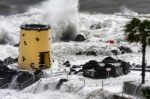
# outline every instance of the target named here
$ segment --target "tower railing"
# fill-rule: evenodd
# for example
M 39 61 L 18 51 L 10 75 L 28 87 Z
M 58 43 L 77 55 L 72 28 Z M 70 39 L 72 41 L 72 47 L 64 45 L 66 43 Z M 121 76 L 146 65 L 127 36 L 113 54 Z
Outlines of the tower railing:
M 40 80 L 38 79 L 43 77 L 40 77 L 44 74 L 40 73 L 34 76 L 35 77 L 30 78 L 27 80 L 21 83 L 10 83 L 4 84 L 4 85 L 0 87 L 0 89 L 8 89 L 6 88 L 11 89 L 16 89 L 20 90 L 24 89 L 24 88 L 29 86 L 30 85 L 34 83 L 38 80 Z

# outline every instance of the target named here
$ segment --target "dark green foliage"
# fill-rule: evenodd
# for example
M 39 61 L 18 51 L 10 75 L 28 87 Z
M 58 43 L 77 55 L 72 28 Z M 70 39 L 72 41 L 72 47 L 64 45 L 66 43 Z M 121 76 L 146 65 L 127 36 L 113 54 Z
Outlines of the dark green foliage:
M 136 18 L 134 18 L 125 26 L 125 30 L 124 31 L 126 32 L 127 36 L 127 41 L 131 42 L 131 43 L 135 42 L 143 44 L 142 45 L 142 84 L 146 83 L 145 82 L 145 64 L 146 66 L 145 60 L 146 46 L 149 45 L 150 45 L 150 21 L 148 20 L 144 20 L 142 21 Z
M 146 99 L 150 99 L 150 88 L 147 87 L 142 90 L 142 94 Z

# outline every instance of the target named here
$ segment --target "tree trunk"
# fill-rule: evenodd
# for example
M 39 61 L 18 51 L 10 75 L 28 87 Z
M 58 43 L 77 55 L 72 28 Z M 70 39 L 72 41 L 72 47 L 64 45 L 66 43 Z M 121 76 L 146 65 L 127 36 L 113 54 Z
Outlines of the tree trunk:
M 145 64 L 146 66 L 145 59 L 146 47 L 146 39 L 145 41 L 142 45 L 142 75 L 141 73 L 142 79 L 142 84 L 145 84 L 145 66 L 146 68 Z

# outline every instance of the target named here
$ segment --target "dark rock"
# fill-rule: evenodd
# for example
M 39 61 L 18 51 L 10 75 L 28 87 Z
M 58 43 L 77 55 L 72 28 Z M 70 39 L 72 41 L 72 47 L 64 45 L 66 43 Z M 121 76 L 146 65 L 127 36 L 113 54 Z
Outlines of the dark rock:
M 19 47 L 19 43 L 17 44 L 15 44 L 14 47 Z
M 104 63 L 117 63 L 118 61 L 111 57 L 107 57 L 101 62 Z
M 86 63 L 82 66 L 83 74 L 83 76 L 91 78 L 96 78 L 95 75 L 95 71 L 100 69 L 97 69 L 101 67 L 100 66 L 98 62 L 94 60 L 92 60 Z
M 82 72 L 82 69 L 80 69 L 81 67 L 82 66 L 74 65 L 70 68 L 70 72 L 74 74 L 79 74 L 77 73 Z
M 79 41 L 77 42 L 85 41 L 85 37 L 83 35 L 79 34 L 75 37 L 74 41 Z
M 78 52 L 74 55 L 86 55 L 87 52 Z
M 97 29 L 101 29 L 101 24 L 99 23 L 95 24 L 92 24 L 89 29 L 92 30 Z
M 70 67 L 71 65 L 69 61 L 67 61 L 62 64 L 66 66 L 66 67 Z
M 83 76 L 91 78 L 101 78 L 99 79 L 103 78 L 107 78 L 108 76 L 110 77 L 117 77 L 121 75 L 126 74 L 129 72 L 127 67 L 128 67 L 126 63 L 122 62 L 122 65 L 120 66 L 119 62 L 111 57 L 108 57 L 106 58 L 100 63 L 94 60 L 92 60 L 86 63 L 82 66 L 83 74 Z M 107 68 L 112 69 L 109 71 L 109 75 L 108 75 L 108 71 L 106 71 Z M 103 65 L 101 66 L 100 64 L 104 64 L 104 67 Z
M 15 63 L 18 62 L 18 58 L 15 58 L 14 61 Z
M 138 64 L 134 67 L 138 68 L 142 68 L 142 66 Z
M 82 55 L 93 56 L 97 56 L 97 53 L 94 51 L 87 51 L 83 52 L 78 52 L 74 55 Z
M 111 50 L 111 53 L 114 55 L 118 55 L 120 53 L 116 50 Z
M 119 48 L 122 54 L 127 53 L 132 53 L 132 50 L 128 47 L 120 46 Z
M 97 56 L 97 53 L 94 51 L 89 51 L 85 54 L 88 56 Z
M 61 89 L 60 88 L 63 83 L 68 81 L 68 79 L 60 79 L 58 83 L 55 88 L 55 89 L 59 90 L 57 89 Z
M 2 66 L 3 67 L 5 63 L 4 62 L 0 60 L 0 68 Z
M 94 68 L 95 69 L 99 68 L 100 66 L 98 62 L 94 60 L 90 60 L 89 62 L 85 63 L 82 67 L 83 70 L 92 69 Z
M 120 67 L 122 67 L 123 73 L 124 74 L 128 74 L 130 71 L 130 67 L 131 67 L 130 63 L 120 60 L 117 60 L 121 63 Z
M 122 70 L 119 66 L 115 66 L 111 64 L 108 64 L 104 66 L 99 69 L 100 70 L 97 69 L 95 73 L 95 77 L 98 78 L 102 78 L 113 77 L 117 77 L 123 74 L 122 71 Z M 112 69 L 111 70 L 109 73 L 107 73 L 109 72 L 105 70 L 108 68 Z
M 16 59 L 9 57 L 5 59 L 4 62 L 6 65 L 12 64 L 17 62 L 18 60 L 18 58 L 14 58 Z
M 81 52 L 79 52 L 74 55 L 83 55 L 83 53 Z

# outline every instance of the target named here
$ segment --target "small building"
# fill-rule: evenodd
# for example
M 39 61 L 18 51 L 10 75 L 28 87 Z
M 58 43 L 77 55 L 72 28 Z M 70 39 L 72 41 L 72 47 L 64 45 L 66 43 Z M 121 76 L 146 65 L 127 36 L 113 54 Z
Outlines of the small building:
M 32 24 L 25 24 L 20 27 L 21 29 L 20 35 L 19 50 L 18 66 L 22 69 L 27 69 L 25 70 L 33 69 L 33 70 L 37 69 L 46 68 L 50 68 L 52 65 L 52 61 L 51 44 L 51 27 L 48 25 Z

